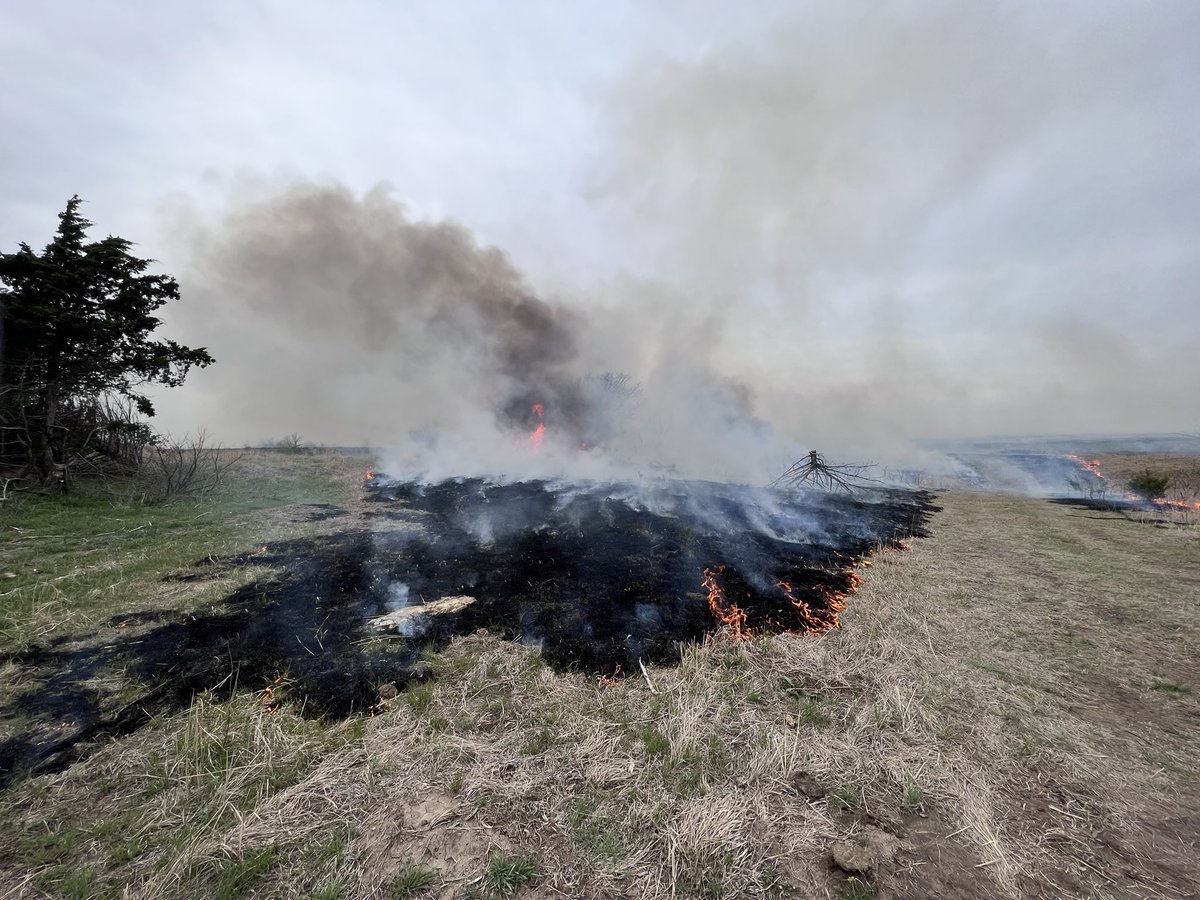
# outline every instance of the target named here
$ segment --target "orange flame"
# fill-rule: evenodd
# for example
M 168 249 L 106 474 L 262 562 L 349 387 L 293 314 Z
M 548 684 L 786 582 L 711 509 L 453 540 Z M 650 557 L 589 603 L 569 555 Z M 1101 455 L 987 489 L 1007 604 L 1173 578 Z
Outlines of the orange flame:
M 610 674 L 606 674 L 602 673 L 597 676 L 597 683 L 599 688 L 609 688 L 614 686 L 619 683 L 622 673 L 622 667 L 618 662 Z
M 532 446 L 533 452 L 540 452 L 545 434 L 545 425 L 543 420 L 544 414 L 544 408 L 543 404 L 539 402 L 535 402 L 532 406 L 532 410 L 538 419 L 538 423 L 535 429 L 530 433 L 529 438 Z
M 864 581 L 857 571 L 860 560 L 838 568 L 839 584 L 817 584 L 812 588 L 820 597 L 821 605 L 814 607 L 798 596 L 790 582 L 780 580 L 777 585 L 797 613 L 800 625 L 784 625 L 778 622 L 773 623 L 783 629 L 797 633 L 819 633 L 840 628 L 839 615 L 846 607 L 849 596 L 856 592 Z M 733 636 L 745 639 L 754 635 L 747 623 L 747 611 L 728 599 L 717 578 L 726 570 L 724 564 L 704 569 L 702 584 L 707 593 L 709 608 L 715 618 L 726 626 Z M 901 544 L 895 549 L 908 549 Z
M 1191 502 L 1180 499 L 1169 499 L 1165 497 L 1151 498 L 1151 503 L 1160 510 L 1189 511 L 1200 511 L 1200 501 Z M 1085 460 L 1074 454 L 1067 454 L 1068 458 L 1074 461 L 1091 474 L 1101 481 L 1108 481 L 1101 472 L 1099 460 Z M 1141 499 L 1131 491 L 1125 491 L 1124 495 L 1126 499 L 1135 501 Z
M 829 594 L 822 590 L 822 595 L 826 602 L 826 609 L 820 610 L 815 610 L 803 600 L 794 595 L 792 586 L 787 581 L 779 581 L 777 585 L 796 611 L 802 625 L 802 630 L 806 632 L 822 632 L 832 628 L 840 627 L 837 614 L 845 605 L 844 596 L 831 603 Z
M 369 481 L 373 480 L 376 476 L 375 472 L 371 470 L 367 470 L 364 474 L 363 481 Z
M 1154 505 L 1161 508 L 1181 510 L 1200 510 L 1200 502 L 1189 502 L 1181 500 L 1173 500 L 1162 497 L 1158 497 L 1151 500 Z
M 283 702 L 283 697 L 277 694 L 277 689 L 283 687 L 286 679 L 281 675 L 276 675 L 272 682 L 260 692 L 260 701 L 263 712 L 273 715 L 277 713 L 281 707 Z
M 1091 474 L 1100 479 L 1105 481 L 1105 478 L 1101 472 L 1099 460 L 1086 460 L 1074 454 L 1066 454 L 1067 458 L 1074 461 Z
M 846 579 L 846 588 L 838 588 L 828 585 L 817 585 L 816 590 L 822 597 L 823 608 L 816 609 L 794 594 L 792 586 L 787 581 L 781 581 L 777 585 L 798 613 L 804 631 L 821 633 L 830 629 L 840 629 L 839 613 L 846 607 L 849 596 L 857 591 L 862 582 L 862 578 L 851 565 L 840 572 Z
M 727 599 L 716 577 L 725 570 L 725 565 L 717 565 L 715 569 L 705 568 L 701 585 L 706 589 L 709 607 L 714 616 L 726 626 L 735 637 L 748 638 L 751 634 L 746 624 L 747 616 L 745 611 Z

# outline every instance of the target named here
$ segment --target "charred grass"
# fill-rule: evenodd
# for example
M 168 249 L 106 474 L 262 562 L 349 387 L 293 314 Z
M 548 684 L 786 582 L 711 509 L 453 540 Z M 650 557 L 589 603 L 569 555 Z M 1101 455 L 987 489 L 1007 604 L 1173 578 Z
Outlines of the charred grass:
M 1195 528 L 1153 529 L 1124 518 L 1021 498 L 952 492 L 928 539 L 874 557 L 837 633 L 739 640 L 721 634 L 683 649 L 680 665 L 616 679 L 553 672 L 533 650 L 483 634 L 460 638 L 427 659 L 432 679 L 401 694 L 375 717 L 325 721 L 301 718 L 288 705 L 269 713 L 257 694 L 235 691 L 227 702 L 201 696 L 186 711 L 153 721 L 63 772 L 19 781 L 0 796 L 0 895 L 69 897 L 471 897 L 522 896 L 623 897 L 954 896 L 1185 897 L 1196 890 L 1198 873 L 1190 842 L 1200 829 L 1196 723 L 1198 538 Z M 245 528 L 192 536 L 198 544 L 275 539 L 310 528 L 291 507 L 270 503 L 244 513 Z M 145 561 L 144 581 L 129 580 L 129 596 L 156 606 L 163 575 L 205 555 L 189 544 Z M 63 579 L 63 605 L 95 619 L 128 609 L 83 576 Z M 871 852 L 871 871 L 854 876 L 830 866 L 830 844 L 855 841 Z M 64 557 L 53 578 L 87 564 L 89 543 L 71 548 L 72 525 L 59 523 Z M 11 642 L 38 630 L 18 608 Z M 192 585 L 176 602 L 204 602 L 211 584 Z M 132 531 L 109 547 L 119 560 L 139 538 Z M 97 541 L 101 515 L 85 534 Z

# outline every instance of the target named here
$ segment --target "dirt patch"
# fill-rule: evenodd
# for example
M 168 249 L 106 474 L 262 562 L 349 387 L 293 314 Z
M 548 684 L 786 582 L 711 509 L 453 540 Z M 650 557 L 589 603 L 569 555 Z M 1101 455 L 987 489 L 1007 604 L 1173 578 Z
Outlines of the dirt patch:
M 369 880 L 385 886 L 405 866 L 418 865 L 436 872 L 438 887 L 433 895 L 442 900 L 461 897 L 468 882 L 477 878 L 485 868 L 489 855 L 495 852 L 512 850 L 514 844 L 498 830 L 485 825 L 475 818 L 475 809 L 462 799 L 443 793 L 434 793 L 397 805 L 386 804 L 364 826 L 358 847 L 362 855 L 364 871 L 369 873 Z
M 880 873 L 877 897 L 910 900 L 1004 900 L 1009 896 L 982 871 L 989 861 L 980 857 L 977 846 L 958 824 L 935 809 L 926 815 L 904 814 L 897 829 L 902 836 L 897 845 L 894 870 L 890 873 Z

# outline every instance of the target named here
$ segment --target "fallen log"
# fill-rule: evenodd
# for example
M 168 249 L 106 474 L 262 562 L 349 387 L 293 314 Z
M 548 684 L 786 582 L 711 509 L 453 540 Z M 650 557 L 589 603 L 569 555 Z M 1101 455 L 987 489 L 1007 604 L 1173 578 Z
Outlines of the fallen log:
M 476 602 L 477 598 L 465 595 L 454 595 L 423 603 L 406 606 L 398 610 L 368 620 L 367 627 L 374 630 L 390 634 L 411 632 L 414 628 L 419 617 L 440 616 L 458 612 Z

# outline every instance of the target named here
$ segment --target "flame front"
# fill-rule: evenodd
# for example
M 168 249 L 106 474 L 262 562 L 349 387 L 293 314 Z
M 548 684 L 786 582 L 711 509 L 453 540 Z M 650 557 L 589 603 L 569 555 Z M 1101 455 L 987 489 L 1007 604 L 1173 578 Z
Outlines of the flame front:
M 1088 472 L 1097 478 L 1102 480 L 1106 480 L 1101 472 L 1099 460 L 1086 460 L 1074 454 L 1067 454 L 1067 458 L 1071 459 L 1077 463 Z
M 1162 496 L 1152 498 L 1149 502 L 1158 509 L 1166 511 L 1189 512 L 1200 511 L 1200 501 L 1189 501 L 1181 499 L 1171 499 Z M 1096 478 L 1107 485 L 1108 481 L 1101 471 L 1099 460 L 1090 460 L 1084 459 L 1074 454 L 1067 454 L 1067 458 L 1071 459 Z M 1131 491 L 1126 490 L 1123 495 L 1126 500 L 1139 501 L 1139 496 Z
M 284 691 L 288 683 L 283 675 L 276 675 L 270 684 L 263 689 L 259 694 L 262 712 L 273 715 L 279 712 L 285 698 Z
M 708 604 L 713 615 L 727 627 L 733 635 L 742 639 L 751 636 L 746 624 L 747 612 L 726 598 L 724 591 L 717 580 L 717 576 L 725 570 L 725 565 L 719 565 L 714 568 L 705 568 L 701 584 L 707 592 Z
M 785 581 L 780 581 L 777 585 L 795 609 L 801 621 L 804 631 L 820 633 L 831 629 L 840 629 L 839 613 L 846 608 L 849 595 L 855 593 L 862 582 L 862 577 L 852 568 L 845 568 L 841 573 L 846 582 L 844 587 L 836 587 L 826 584 L 817 585 L 816 589 L 822 598 L 823 608 L 815 609 L 795 594 L 791 585 Z
M 772 627 L 796 633 L 819 633 L 840 628 L 839 613 L 846 608 L 849 596 L 857 591 L 863 580 L 855 565 L 848 565 L 830 573 L 828 581 L 815 583 L 809 590 L 819 598 L 819 604 L 806 602 L 798 593 L 790 582 L 782 580 L 776 583 L 794 610 L 798 620 L 786 625 L 772 619 Z M 702 587 L 706 590 L 708 604 L 712 615 L 736 637 L 749 638 L 754 634 L 748 623 L 748 611 L 727 597 L 718 579 L 727 568 L 723 565 L 703 569 Z
M 532 448 L 535 453 L 541 450 L 545 434 L 544 411 L 543 403 L 535 402 L 532 406 L 532 410 L 538 421 L 536 428 L 530 433 L 529 438 Z
M 1190 502 L 1182 500 L 1174 500 L 1163 497 L 1157 497 L 1152 500 L 1153 504 L 1160 508 L 1179 510 L 1200 510 L 1200 502 Z

